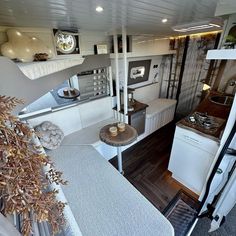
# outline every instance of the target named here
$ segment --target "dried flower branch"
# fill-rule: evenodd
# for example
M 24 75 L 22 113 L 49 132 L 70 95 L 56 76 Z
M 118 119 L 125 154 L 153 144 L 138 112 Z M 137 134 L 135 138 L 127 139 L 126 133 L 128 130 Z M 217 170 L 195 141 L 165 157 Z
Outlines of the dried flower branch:
M 10 113 L 13 108 L 22 101 L 12 97 L 0 96 L 0 198 L 3 202 L 2 214 L 12 214 L 15 212 L 21 215 L 23 219 L 23 225 L 21 230 L 23 235 L 28 236 L 32 231 L 32 214 L 37 222 L 48 221 L 52 227 L 53 234 L 57 233 L 65 222 L 63 211 L 66 204 L 56 199 L 57 190 L 48 191 L 48 185 L 52 183 L 61 184 L 66 184 L 66 182 L 61 179 L 62 173 L 55 170 L 53 165 L 50 161 L 48 156 L 40 151 L 40 147 L 36 146 L 32 140 L 33 134 L 27 124 L 20 121 Z M 44 166 L 49 166 L 49 170 L 46 174 L 42 171 Z

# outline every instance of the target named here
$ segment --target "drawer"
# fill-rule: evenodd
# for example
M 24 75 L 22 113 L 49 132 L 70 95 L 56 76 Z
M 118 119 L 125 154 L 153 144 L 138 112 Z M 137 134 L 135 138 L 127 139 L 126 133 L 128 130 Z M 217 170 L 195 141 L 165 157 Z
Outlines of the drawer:
M 218 142 L 211 139 L 203 136 L 203 135 L 198 134 L 193 131 L 188 130 L 180 127 L 176 126 L 175 134 L 175 138 L 177 138 L 191 145 L 192 145 L 212 154 L 215 154 L 219 147 L 219 143 Z

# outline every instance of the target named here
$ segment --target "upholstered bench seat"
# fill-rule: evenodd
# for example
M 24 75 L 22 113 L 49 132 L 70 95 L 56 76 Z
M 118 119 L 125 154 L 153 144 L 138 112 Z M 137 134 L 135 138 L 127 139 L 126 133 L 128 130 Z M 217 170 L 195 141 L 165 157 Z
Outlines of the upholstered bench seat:
M 148 118 L 155 115 L 156 114 L 164 111 L 170 108 L 176 107 L 175 106 L 177 101 L 174 99 L 167 99 L 159 98 L 161 99 L 156 99 L 152 101 L 147 103 L 148 105 L 148 107 L 146 111 L 146 115 Z
M 166 218 L 136 189 L 108 162 L 90 145 L 63 145 L 56 150 L 49 152 L 57 168 L 63 171 L 65 179 L 69 181 L 68 185 L 61 187 L 77 223 L 83 235 L 88 236 L 133 236 L 171 236 L 175 234 L 172 226 Z
M 146 111 L 146 119 L 145 134 L 148 135 L 154 132 L 165 125 L 172 121 L 174 117 L 176 103 L 177 101 L 173 99 L 155 99 L 155 100 L 148 102 L 147 101 L 148 107 Z

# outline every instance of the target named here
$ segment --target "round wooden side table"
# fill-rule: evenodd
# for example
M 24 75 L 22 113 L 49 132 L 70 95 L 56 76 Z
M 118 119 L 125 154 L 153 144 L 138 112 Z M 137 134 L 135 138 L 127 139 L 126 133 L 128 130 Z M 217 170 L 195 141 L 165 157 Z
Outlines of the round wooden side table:
M 120 173 L 123 173 L 122 164 L 122 154 L 121 147 L 124 146 L 128 145 L 132 143 L 137 139 L 138 135 L 136 129 L 131 126 L 127 124 L 125 124 L 125 131 L 121 132 L 119 130 L 117 136 L 112 136 L 110 132 L 109 133 L 109 128 L 113 126 L 117 126 L 118 123 L 114 123 L 104 126 L 100 131 L 100 136 L 99 134 L 101 141 L 102 141 L 107 144 L 112 146 L 117 147 L 118 168 L 118 169 Z

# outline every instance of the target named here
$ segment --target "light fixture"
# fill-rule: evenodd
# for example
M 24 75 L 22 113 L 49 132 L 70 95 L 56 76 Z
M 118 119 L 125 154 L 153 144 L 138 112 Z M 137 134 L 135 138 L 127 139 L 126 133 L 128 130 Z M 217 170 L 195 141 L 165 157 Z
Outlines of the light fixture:
M 99 6 L 98 6 L 97 5 L 96 10 L 98 13 L 104 12 L 102 11 L 104 10 L 103 7 Z
M 201 90 L 205 91 L 209 90 L 211 88 L 208 84 L 204 83 L 203 85 L 203 89 Z
M 222 21 L 217 19 L 213 19 L 211 20 L 207 20 L 199 22 L 193 22 L 186 24 L 179 25 L 172 27 L 173 30 L 177 32 L 183 32 L 198 31 L 212 28 L 213 29 L 217 28 L 218 29 L 222 27 Z
M 162 21 L 162 23 L 165 23 L 169 20 L 167 18 L 163 18 Z

